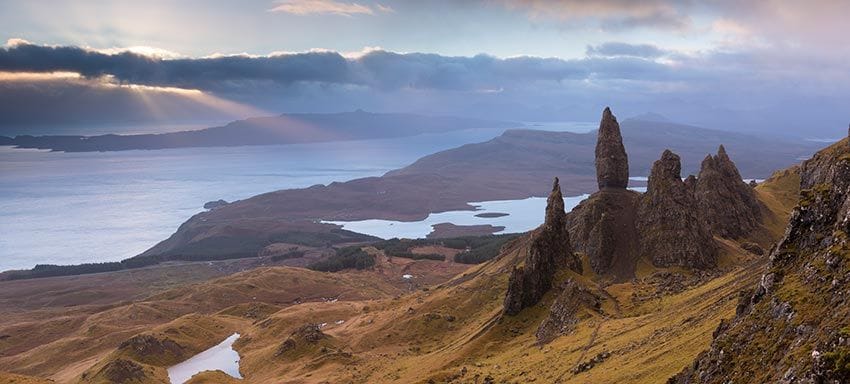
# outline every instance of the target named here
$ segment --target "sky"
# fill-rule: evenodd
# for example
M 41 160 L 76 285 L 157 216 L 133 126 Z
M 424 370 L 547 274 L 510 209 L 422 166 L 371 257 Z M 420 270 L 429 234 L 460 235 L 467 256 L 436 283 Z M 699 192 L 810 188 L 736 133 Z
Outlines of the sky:
M 144 1 L 1 1 L 0 9 L 0 99 L 0 134 L 39 133 L 46 127 L 72 127 L 83 132 L 94 127 L 170 126 L 215 124 L 245 117 L 293 112 L 335 112 L 362 109 L 379 112 L 401 112 L 495 118 L 516 121 L 593 121 L 607 104 L 622 117 L 654 111 L 676 121 L 713 128 L 818 138 L 836 138 L 845 134 L 850 118 L 850 2 L 841 0 L 785 1 L 561 0 L 350 1 L 346 0 Z

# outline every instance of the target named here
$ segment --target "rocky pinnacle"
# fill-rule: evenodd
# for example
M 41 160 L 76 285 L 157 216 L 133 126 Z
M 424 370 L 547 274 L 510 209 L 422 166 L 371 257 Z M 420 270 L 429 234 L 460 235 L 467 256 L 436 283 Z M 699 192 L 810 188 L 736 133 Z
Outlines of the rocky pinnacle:
M 595 153 L 595 165 L 597 173 L 597 180 L 599 189 L 612 188 L 626 189 L 628 183 L 629 174 L 628 159 L 623 143 L 619 125 L 615 116 L 611 113 L 610 108 L 606 107 L 603 113 L 598 132 L 598 138 Z
M 680 157 L 669 150 L 665 150 L 660 159 L 653 164 L 649 178 L 647 191 L 642 197 L 639 211 L 638 226 L 640 233 L 640 254 L 644 257 L 650 259 L 655 266 L 662 267 L 680 266 L 694 268 L 710 268 L 716 266 L 717 249 L 707 224 L 702 220 L 697 209 L 697 204 L 692 187 L 682 181 Z
M 582 269 L 581 262 L 573 252 L 566 226 L 566 215 L 558 179 L 556 177 L 547 202 L 545 223 L 532 234 L 531 244 L 522 266 L 515 267 L 509 277 L 508 288 L 504 303 L 504 312 L 508 315 L 515 315 L 523 309 L 538 303 L 545 293 L 551 289 L 555 274 L 562 268 L 569 268 L 581 274 Z

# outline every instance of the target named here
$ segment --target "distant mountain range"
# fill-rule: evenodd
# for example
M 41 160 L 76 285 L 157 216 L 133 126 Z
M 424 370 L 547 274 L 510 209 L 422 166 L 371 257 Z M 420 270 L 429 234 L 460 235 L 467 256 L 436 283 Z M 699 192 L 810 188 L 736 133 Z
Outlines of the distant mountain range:
M 148 150 L 172 148 L 238 146 L 307 143 L 403 137 L 427 133 L 436 133 L 475 128 L 510 128 L 522 125 L 514 122 L 444 116 L 428 116 L 412 114 L 382 113 L 372 113 L 358 110 L 353 112 L 326 114 L 285 114 L 277 116 L 251 118 L 232 122 L 224 126 L 195 130 L 156 134 L 80 136 L 39 136 L 23 135 L 12 138 L 0 136 L 0 145 L 12 145 L 20 148 L 41 149 L 70 152 L 115 151 L 144 149 Z

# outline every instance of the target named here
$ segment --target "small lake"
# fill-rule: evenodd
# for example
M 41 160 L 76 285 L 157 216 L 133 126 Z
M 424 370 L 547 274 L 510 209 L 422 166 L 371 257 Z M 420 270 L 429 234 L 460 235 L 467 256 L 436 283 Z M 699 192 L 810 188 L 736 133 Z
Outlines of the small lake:
M 407 222 L 375 219 L 356 221 L 325 221 L 329 223 L 340 225 L 345 229 L 386 239 L 397 237 L 402 238 L 423 238 L 432 232 L 432 225 L 443 223 L 450 223 L 463 226 L 483 225 L 501 226 L 505 229 L 497 233 L 520 233 L 529 231 L 539 226 L 543 221 L 545 216 L 546 198 L 540 197 L 531 197 L 527 199 L 474 202 L 468 203 L 476 208 L 476 210 L 458 211 L 450 211 L 430 214 L 427 218 L 421 221 Z M 569 211 L 590 195 L 564 197 L 565 210 Z M 486 213 L 498 213 L 507 215 L 495 217 L 480 217 Z
M 196 355 L 185 361 L 171 367 L 167 369 L 170 382 L 173 384 L 181 384 L 187 381 L 193 376 L 201 372 L 219 370 L 235 378 L 241 379 L 242 377 L 239 371 L 239 364 L 240 358 L 237 352 L 232 348 L 232 344 L 241 336 L 237 333 L 235 333 L 219 344 Z
M 546 198 L 540 197 L 531 197 L 525 199 L 476 202 L 469 202 L 477 209 L 462 211 L 450 211 L 430 214 L 425 220 L 410 222 L 374 219 L 355 221 L 322 221 L 324 222 L 339 225 L 348 230 L 378 237 L 383 239 L 398 238 L 407 238 L 411 239 L 424 238 L 432 232 L 434 224 L 449 223 L 461 226 L 488 225 L 505 228 L 495 234 L 521 233 L 527 232 L 536 228 L 543 223 L 545 216 Z M 564 197 L 565 211 L 570 211 L 590 195 L 584 195 Z M 635 186 L 628 189 L 642 193 L 647 192 L 645 186 Z M 647 177 L 632 177 L 632 181 L 645 182 Z

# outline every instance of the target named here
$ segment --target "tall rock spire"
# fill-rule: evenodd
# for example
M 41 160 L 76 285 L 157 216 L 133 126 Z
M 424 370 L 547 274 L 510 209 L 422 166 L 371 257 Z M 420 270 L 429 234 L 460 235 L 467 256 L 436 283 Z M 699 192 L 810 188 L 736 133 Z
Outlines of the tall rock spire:
M 573 252 L 566 226 L 566 215 L 559 180 L 555 178 L 552 190 L 547 200 L 546 215 L 544 225 L 534 232 L 530 248 L 522 266 L 514 268 L 509 278 L 508 289 L 504 303 L 504 312 L 509 315 L 515 315 L 522 310 L 539 302 L 543 295 L 551 289 L 555 274 L 562 268 L 569 268 L 581 274 L 582 269 L 581 262 Z
M 598 139 L 595 151 L 595 164 L 597 175 L 597 180 L 599 189 L 612 188 L 618 188 L 625 189 L 628 184 L 629 173 L 628 162 L 628 158 L 623 143 L 619 125 L 615 117 L 611 112 L 610 108 L 606 107 L 603 113 L 598 132 Z
M 544 225 L 548 229 L 557 229 L 565 227 L 566 213 L 562 194 L 559 183 L 559 179 L 555 176 L 554 180 L 552 190 L 547 200 Z

